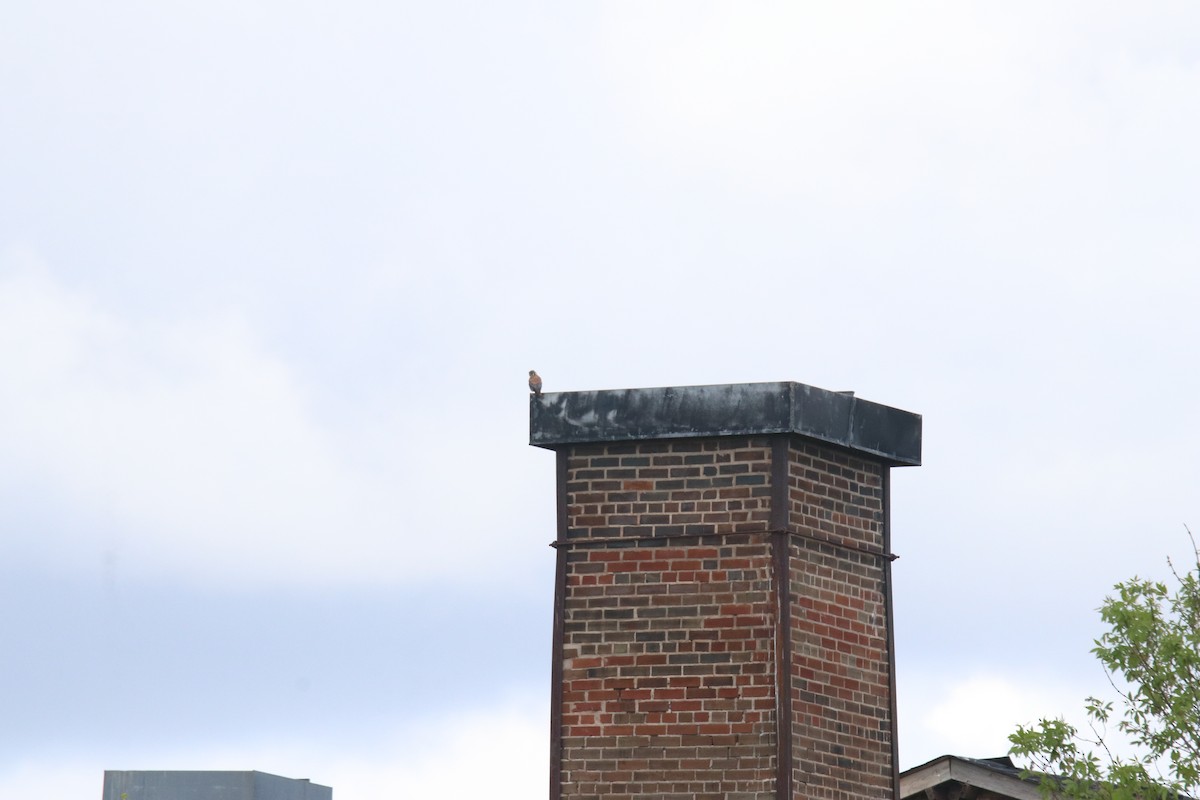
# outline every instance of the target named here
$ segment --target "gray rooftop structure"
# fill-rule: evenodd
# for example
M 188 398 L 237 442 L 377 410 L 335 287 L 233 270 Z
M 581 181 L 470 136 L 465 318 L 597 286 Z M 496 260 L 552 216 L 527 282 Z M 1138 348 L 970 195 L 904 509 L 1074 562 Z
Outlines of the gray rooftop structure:
M 332 800 L 332 789 L 303 779 L 291 779 L 256 771 L 104 771 L 103 800 Z
M 852 392 L 831 391 L 794 382 L 756 383 L 548 393 L 530 397 L 530 444 L 550 449 L 573 444 L 701 437 L 791 433 L 838 446 L 880 459 L 893 466 L 913 466 L 921 464 L 922 416 L 855 397 Z

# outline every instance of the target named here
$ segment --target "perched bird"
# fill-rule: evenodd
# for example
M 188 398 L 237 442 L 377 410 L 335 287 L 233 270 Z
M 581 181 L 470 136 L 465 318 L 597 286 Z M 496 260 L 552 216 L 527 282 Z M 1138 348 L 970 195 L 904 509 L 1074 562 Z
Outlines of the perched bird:
M 529 388 L 533 393 L 536 396 L 540 397 L 542 389 L 542 380 L 535 370 L 530 370 L 528 384 Z

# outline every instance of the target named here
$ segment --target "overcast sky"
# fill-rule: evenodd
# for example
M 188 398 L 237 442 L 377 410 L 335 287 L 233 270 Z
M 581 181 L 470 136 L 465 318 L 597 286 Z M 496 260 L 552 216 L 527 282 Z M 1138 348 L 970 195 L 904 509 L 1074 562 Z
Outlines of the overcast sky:
M 0 10 L 0 521 L 0 797 L 98 799 L 103 769 L 254 769 L 331 784 L 338 800 L 401 797 L 529 799 L 546 791 L 554 521 L 553 454 L 528 447 L 526 371 L 537 368 L 548 391 L 785 380 L 845 391 L 924 415 L 924 466 L 894 471 L 893 532 L 902 768 L 945 754 L 1002 755 L 1014 723 L 1077 711 L 1106 681 L 1088 653 L 1104 592 L 1123 577 L 1168 575 L 1165 557 L 1187 558 L 1186 522 L 1200 529 L 1197 338 L 1200 333 L 1200 7 L 1192 3 L 506 3 L 232 0 L 8 0 Z

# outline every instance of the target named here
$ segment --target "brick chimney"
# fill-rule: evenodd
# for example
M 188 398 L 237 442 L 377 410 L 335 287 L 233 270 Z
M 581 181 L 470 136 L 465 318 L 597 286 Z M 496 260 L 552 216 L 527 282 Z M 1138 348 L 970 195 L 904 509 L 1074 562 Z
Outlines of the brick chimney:
M 556 451 L 558 520 L 554 611 L 550 799 L 578 797 L 753 800 L 809 798 L 892 800 L 898 796 L 888 501 L 890 467 L 920 464 L 921 418 L 914 414 L 794 382 L 557 393 L 531 397 L 531 444 Z

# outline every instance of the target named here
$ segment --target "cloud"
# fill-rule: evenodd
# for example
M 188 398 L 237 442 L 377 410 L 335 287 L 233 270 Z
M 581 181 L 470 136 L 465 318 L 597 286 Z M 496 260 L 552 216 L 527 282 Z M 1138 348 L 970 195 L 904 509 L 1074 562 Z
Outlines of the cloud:
M 528 458 L 508 473 L 509 483 L 482 481 L 466 489 L 460 479 L 462 456 L 428 415 L 436 413 L 436 396 L 398 398 L 394 415 L 348 424 L 327 423 L 313 411 L 311 379 L 270 348 L 238 313 L 210 313 L 165 320 L 123 316 L 60 281 L 29 255 L 8 257 L 11 268 L 0 270 L 0 451 L 8 530 L 19 533 L 6 544 L 26 556 L 74 566 L 106 560 L 143 573 L 221 581 L 333 582 L 447 576 L 478 577 L 494 559 L 503 559 L 514 543 L 544 544 L 553 523 L 501 537 L 496 531 L 516 520 L 523 495 L 520 468 L 537 466 Z M 486 424 L 471 442 L 476 454 L 485 457 L 498 446 L 526 448 L 518 441 L 501 446 Z
M 1082 725 L 1082 700 L 1089 692 L 1084 688 L 1066 684 L 1044 675 L 1031 676 L 1030 681 L 999 673 L 975 672 L 941 682 L 929 679 L 903 682 L 899 693 L 901 732 L 900 744 L 901 768 L 906 769 L 946 754 L 978 758 L 1006 755 L 1010 745 L 1007 738 L 1018 726 L 1031 724 L 1042 718 L 1063 716 L 1076 725 Z M 1064 698 L 1077 698 L 1068 709 L 1063 707 Z
M 18 764 L 7 765 L 0 775 L 0 797 L 89 798 L 99 796 L 104 770 L 256 770 L 331 786 L 336 800 L 371 800 L 382 797 L 434 797 L 457 800 L 487 797 L 499 800 L 525 800 L 545 793 L 548 773 L 549 730 L 545 702 L 512 699 L 471 713 L 406 721 L 387 738 L 373 742 L 247 742 L 236 744 L 194 742 L 183 748 L 177 741 L 156 750 L 133 752 L 111 742 L 87 755 L 59 752 L 30 757 Z
M 614 103 L 624 110 L 625 134 L 634 145 L 684 173 L 707 175 L 734 186 L 807 197 L 821 207 L 856 208 L 895 204 L 926 209 L 933 198 L 951 215 L 999 206 L 1013 217 L 1026 239 L 1047 224 L 1058 231 L 1060 218 L 1112 203 L 1118 187 L 1147 182 L 1146 166 L 1172 184 L 1177 153 L 1191 175 L 1197 162 L 1185 139 L 1200 121 L 1200 97 L 1182 87 L 1196 84 L 1197 54 L 1170 29 L 1194 23 L 1195 10 L 1180 7 L 1152 20 L 1145 14 L 1135 25 L 1122 15 L 1090 6 L 1029 9 L 1020 15 L 973 3 L 857 4 L 850 6 L 819 6 L 761 2 L 731 6 L 707 3 L 611 6 L 603 31 Z M 1146 151 L 1147 136 L 1163 145 Z
M 27 759 L 18 764 L 8 765 L 0 776 L 0 795 L 15 798 L 53 797 L 63 800 L 88 800 L 102 795 L 103 766 L 89 758 L 81 758 L 74 762 L 68 757 L 45 756 L 39 759 Z
M 338 800 L 363 800 L 391 795 L 469 800 L 483 796 L 500 800 L 523 800 L 545 794 L 548 780 L 549 728 L 546 707 L 541 702 L 480 711 L 473 714 L 434 721 L 408 730 L 393 746 L 395 754 L 389 759 L 343 757 L 329 767 Z
M 614 70 L 630 109 L 631 132 L 637 139 L 685 169 L 715 171 L 731 181 L 769 189 L 791 186 L 836 203 L 862 201 L 865 194 L 890 194 L 928 176 L 927 157 L 943 152 L 944 142 L 920 141 L 953 115 L 958 122 L 940 138 L 967 127 L 996 102 L 1011 102 L 1031 64 L 1018 71 L 1005 69 L 1003 43 L 973 13 L 958 6 L 946 6 L 941 14 L 914 14 L 910 8 L 873 4 L 833 8 L 760 3 L 734 8 L 712 4 L 617 10 L 607 31 Z M 959 69 L 944 70 L 946 63 L 956 63 Z

